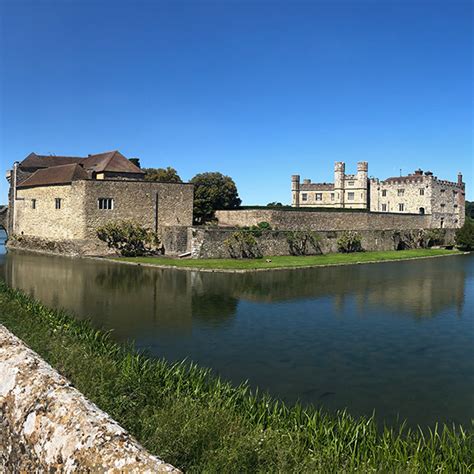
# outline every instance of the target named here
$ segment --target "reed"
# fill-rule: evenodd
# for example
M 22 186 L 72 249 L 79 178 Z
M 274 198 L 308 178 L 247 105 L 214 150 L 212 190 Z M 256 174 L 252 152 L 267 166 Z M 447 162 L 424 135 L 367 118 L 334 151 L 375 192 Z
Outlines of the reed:
M 318 409 L 297 404 L 289 406 L 265 394 L 253 391 L 245 384 L 235 387 L 215 376 L 208 370 L 188 362 L 172 363 L 150 358 L 134 349 L 132 345 L 118 345 L 109 334 L 92 328 L 88 322 L 76 320 L 72 315 L 48 308 L 19 291 L 8 288 L 4 283 L 0 283 L 0 321 L 70 380 L 82 392 L 133 434 L 147 449 L 187 472 L 415 472 L 473 472 L 473 430 L 459 426 L 437 426 L 433 429 L 409 429 L 403 424 L 397 428 L 378 429 L 375 418 L 355 418 L 343 411 L 333 415 Z

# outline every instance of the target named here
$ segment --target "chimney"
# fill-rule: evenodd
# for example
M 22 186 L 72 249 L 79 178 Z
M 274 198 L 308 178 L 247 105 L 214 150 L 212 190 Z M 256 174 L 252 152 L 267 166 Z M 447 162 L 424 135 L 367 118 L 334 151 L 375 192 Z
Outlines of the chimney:
M 462 186 L 463 182 L 463 176 L 461 172 L 458 172 L 458 181 L 457 179 L 458 185 Z

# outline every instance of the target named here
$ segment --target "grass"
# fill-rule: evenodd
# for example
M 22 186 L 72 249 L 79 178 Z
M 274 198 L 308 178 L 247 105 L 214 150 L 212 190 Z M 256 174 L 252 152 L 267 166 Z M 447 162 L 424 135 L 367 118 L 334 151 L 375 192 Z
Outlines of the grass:
M 67 313 L 49 309 L 19 291 L 8 288 L 4 283 L 0 283 L 0 321 L 69 379 L 82 392 L 113 417 L 152 452 L 187 472 L 324 472 L 471 472 L 474 467 L 472 427 L 466 430 L 460 426 L 438 427 L 432 430 L 410 430 L 405 428 L 378 430 L 374 418 L 354 418 L 344 412 L 333 415 L 302 405 L 288 406 L 265 395 L 251 392 L 245 384 L 235 387 L 212 375 L 209 371 L 187 363 L 170 364 L 163 360 L 151 359 L 129 347 L 118 345 L 106 334 L 94 329 L 86 322 L 76 320 Z
M 164 266 L 191 268 L 241 270 L 271 269 L 284 268 L 307 267 L 330 265 L 355 264 L 393 260 L 400 260 L 416 258 L 460 254 L 458 250 L 434 249 L 417 249 L 413 250 L 365 252 L 351 253 L 338 253 L 310 256 L 273 256 L 256 259 L 175 259 L 164 257 L 120 257 L 112 258 L 115 260 Z

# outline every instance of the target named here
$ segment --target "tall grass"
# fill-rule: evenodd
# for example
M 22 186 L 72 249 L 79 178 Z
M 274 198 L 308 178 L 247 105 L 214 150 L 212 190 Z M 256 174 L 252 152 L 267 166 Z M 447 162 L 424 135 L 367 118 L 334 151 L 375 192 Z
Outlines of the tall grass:
M 252 392 L 246 384 L 235 387 L 193 364 L 179 363 L 172 364 L 137 353 L 132 347 L 116 344 L 108 334 L 94 329 L 86 322 L 78 321 L 64 312 L 52 310 L 0 282 L 0 321 L 21 338 L 70 380 L 82 392 L 134 434 L 144 446 L 167 461 L 188 472 L 376 472 L 471 472 L 474 466 L 472 425 L 469 430 L 460 426 L 438 427 L 431 431 L 411 430 L 404 427 L 379 430 L 373 417 L 355 419 L 345 412 L 329 415 L 323 411 L 298 405 L 288 406 L 263 394 Z

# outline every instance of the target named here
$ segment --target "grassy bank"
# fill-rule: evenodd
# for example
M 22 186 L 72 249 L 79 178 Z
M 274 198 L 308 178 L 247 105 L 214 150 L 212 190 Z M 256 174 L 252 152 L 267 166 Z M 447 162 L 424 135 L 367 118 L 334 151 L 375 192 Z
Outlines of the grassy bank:
M 62 373 L 82 392 L 134 434 L 143 445 L 169 462 L 188 472 L 362 472 L 470 472 L 474 466 L 472 430 L 467 432 L 459 427 L 441 427 L 431 432 L 411 431 L 404 429 L 378 432 L 373 419 L 355 419 L 344 413 L 332 416 L 316 410 L 299 406 L 288 407 L 265 396 L 252 394 L 246 386 L 234 387 L 220 380 L 205 370 L 186 364 L 170 364 L 160 360 L 152 360 L 112 341 L 108 335 L 93 329 L 86 323 L 77 321 L 64 312 L 53 311 L 0 282 L 0 321 Z
M 273 269 L 282 268 L 309 267 L 332 265 L 355 264 L 420 258 L 436 256 L 461 254 L 458 250 L 435 249 L 416 249 L 412 250 L 347 253 L 339 253 L 310 256 L 275 256 L 256 259 L 174 259 L 163 257 L 116 257 L 115 260 L 164 266 L 187 268 L 220 269 L 235 270 Z

